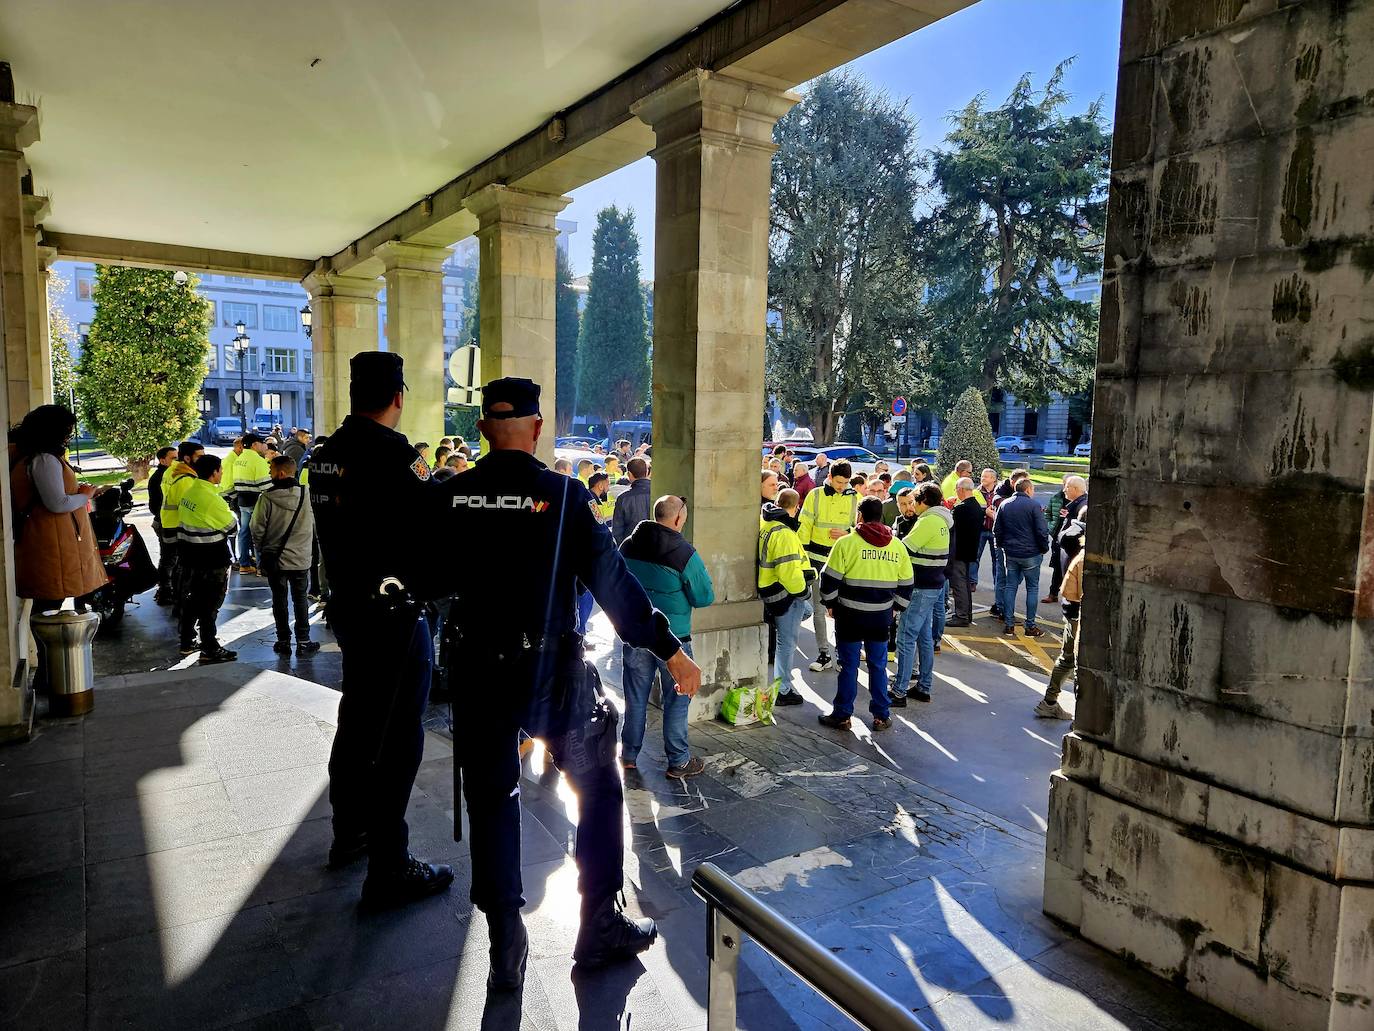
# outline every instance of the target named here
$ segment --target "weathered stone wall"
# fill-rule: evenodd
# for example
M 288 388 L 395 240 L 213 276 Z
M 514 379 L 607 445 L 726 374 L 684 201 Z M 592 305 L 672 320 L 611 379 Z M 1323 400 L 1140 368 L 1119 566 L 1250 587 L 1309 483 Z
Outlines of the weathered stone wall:
M 1078 715 L 1052 786 L 1045 906 L 1094 941 L 1137 960 L 1262 1027 L 1372 1027 L 1374 1010 L 1374 680 L 1370 675 L 1374 514 L 1369 510 L 1374 373 L 1374 1 L 1125 0 L 1099 355 Z

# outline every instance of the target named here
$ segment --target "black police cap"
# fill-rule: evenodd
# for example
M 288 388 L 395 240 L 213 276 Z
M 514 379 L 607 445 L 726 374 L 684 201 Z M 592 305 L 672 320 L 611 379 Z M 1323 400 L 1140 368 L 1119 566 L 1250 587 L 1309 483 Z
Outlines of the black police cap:
M 484 417 L 491 419 L 505 419 L 526 417 L 540 414 L 540 385 L 527 378 L 506 377 L 489 382 L 482 388 L 483 394 L 482 409 Z M 509 404 L 512 410 L 492 412 L 493 406 L 502 403 Z

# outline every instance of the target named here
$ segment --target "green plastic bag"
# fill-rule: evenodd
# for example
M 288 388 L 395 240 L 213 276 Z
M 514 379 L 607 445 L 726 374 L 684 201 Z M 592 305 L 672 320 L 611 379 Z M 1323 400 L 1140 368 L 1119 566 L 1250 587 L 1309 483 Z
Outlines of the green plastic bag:
M 742 686 L 728 689 L 721 703 L 720 713 L 721 719 L 732 725 L 741 726 L 757 723 L 775 724 L 773 709 L 780 683 L 776 681 L 766 687 L 760 688 Z
M 757 689 L 755 693 L 755 712 L 758 721 L 765 724 L 772 725 L 776 723 L 774 716 L 774 707 L 779 691 L 781 683 L 780 677 L 771 682 L 768 686 Z

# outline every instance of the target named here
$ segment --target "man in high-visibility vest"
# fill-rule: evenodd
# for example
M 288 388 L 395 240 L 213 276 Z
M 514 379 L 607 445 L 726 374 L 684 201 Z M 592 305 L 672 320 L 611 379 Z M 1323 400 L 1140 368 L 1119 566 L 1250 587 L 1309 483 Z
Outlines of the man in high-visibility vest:
M 180 561 L 180 540 L 179 529 L 181 517 L 180 502 L 186 491 L 197 477 L 192 464 L 204 454 L 204 447 L 198 440 L 184 440 L 178 447 L 178 458 L 164 476 L 162 485 L 163 491 L 160 546 L 170 553 L 171 568 L 170 575 L 173 617 L 180 614 L 185 598 L 185 583 Z
M 818 656 L 810 665 L 810 671 L 819 672 L 834 667 L 819 585 L 819 574 L 826 562 L 835 543 L 846 536 L 854 525 L 859 501 L 857 493 L 849 487 L 851 468 L 849 462 L 839 461 L 830 465 L 825 483 L 808 493 L 800 511 L 798 535 L 818 575 L 813 588 L 814 626 L 818 647 Z
M 811 585 L 818 575 L 807 558 L 798 534 L 799 526 L 800 495 L 791 487 L 778 492 L 776 502 L 765 503 L 761 509 L 758 551 L 758 592 L 764 605 L 770 640 L 769 659 L 777 692 L 776 705 L 797 705 L 802 703 L 801 695 L 792 687 L 792 660 L 801 623 L 811 611 L 809 600 Z
M 959 460 L 956 464 L 953 471 L 946 475 L 942 481 L 940 487 L 943 499 L 948 500 L 954 499 L 956 495 L 956 484 L 960 478 L 972 476 L 972 463 L 967 460 Z
M 240 573 L 257 573 L 250 526 L 251 520 L 258 497 L 271 486 L 270 468 L 266 459 L 267 445 L 263 438 L 251 432 L 243 436 L 244 448 L 235 461 L 235 489 L 239 507 L 238 555 Z
M 820 724 L 833 729 L 849 729 L 857 692 L 860 651 L 865 655 L 871 699 L 872 729 L 876 732 L 891 728 L 886 664 L 889 629 L 895 610 L 905 609 L 912 592 L 912 563 L 905 546 L 893 536 L 891 529 L 882 522 L 882 500 L 867 497 L 858 506 L 856 528 L 834 544 L 821 576 L 820 598 L 834 612 L 839 674 L 833 710 L 817 717 Z
M 179 625 L 182 654 L 190 654 L 199 649 L 202 665 L 236 660 L 236 653 L 222 647 L 216 636 L 216 618 L 227 592 L 230 555 L 228 540 L 236 525 L 235 518 L 217 489 L 222 473 L 220 458 L 203 454 L 195 463 L 196 478 L 190 480 L 180 499 L 179 558 L 184 570 L 186 589 Z M 199 645 L 194 637 L 199 628 Z
M 906 706 L 908 697 L 928 702 L 933 681 L 934 651 L 940 635 L 935 632 L 943 621 L 945 592 L 953 516 L 943 505 L 940 490 L 932 483 L 923 483 L 916 488 L 913 499 L 917 520 L 902 541 L 910 555 L 914 576 L 910 607 L 904 612 L 898 633 L 896 678 L 891 701 L 899 707 Z M 916 669 L 916 683 L 908 692 L 908 682 L 914 664 Z

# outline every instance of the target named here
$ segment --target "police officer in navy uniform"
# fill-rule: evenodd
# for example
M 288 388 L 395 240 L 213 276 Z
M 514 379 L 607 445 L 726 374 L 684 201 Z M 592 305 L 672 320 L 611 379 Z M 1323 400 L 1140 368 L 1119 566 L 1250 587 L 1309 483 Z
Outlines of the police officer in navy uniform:
M 473 903 L 487 915 L 491 945 L 490 988 L 511 990 L 522 984 L 528 947 L 520 912 L 522 905 L 518 737 L 521 729 L 544 739 L 551 756 L 578 795 L 579 819 L 575 850 L 581 898 L 581 924 L 573 956 L 580 966 L 597 966 L 632 957 L 650 947 L 658 933 L 652 920 L 628 918 L 618 901 L 623 882 L 623 791 L 615 756 L 615 714 L 603 701 L 589 722 L 579 709 L 565 728 L 549 716 L 585 687 L 582 639 L 576 632 L 576 582 L 585 583 L 628 645 L 650 649 L 666 661 L 681 693 L 696 694 L 701 674 L 621 558 L 608 530 L 598 520 L 593 496 L 577 479 L 554 473 L 533 456 L 542 428 L 537 383 L 508 377 L 484 386 L 480 430 L 491 448 L 470 470 L 441 484 L 449 514 L 440 531 L 447 539 L 482 541 L 446 573 L 458 590 L 451 614 L 459 632 L 461 668 L 454 676 L 455 701 L 478 717 L 455 726 L 455 746 L 469 818 Z
M 424 460 L 396 429 L 404 404 L 403 359 L 392 352 L 362 352 L 351 358 L 350 413 L 337 431 L 312 453 L 309 487 L 320 549 L 329 572 L 331 596 L 326 610 L 343 658 L 342 696 L 329 768 L 334 837 L 328 860 L 335 869 L 367 856 L 368 872 L 362 891 L 365 906 L 405 903 L 446 889 L 454 879 L 451 867 L 422 862 L 409 853 L 405 811 L 423 752 L 423 719 L 431 678 L 432 638 L 420 600 L 432 596 L 433 584 L 425 579 L 430 556 L 414 542 L 430 538 L 413 524 L 432 523 L 437 513 L 438 489 Z

